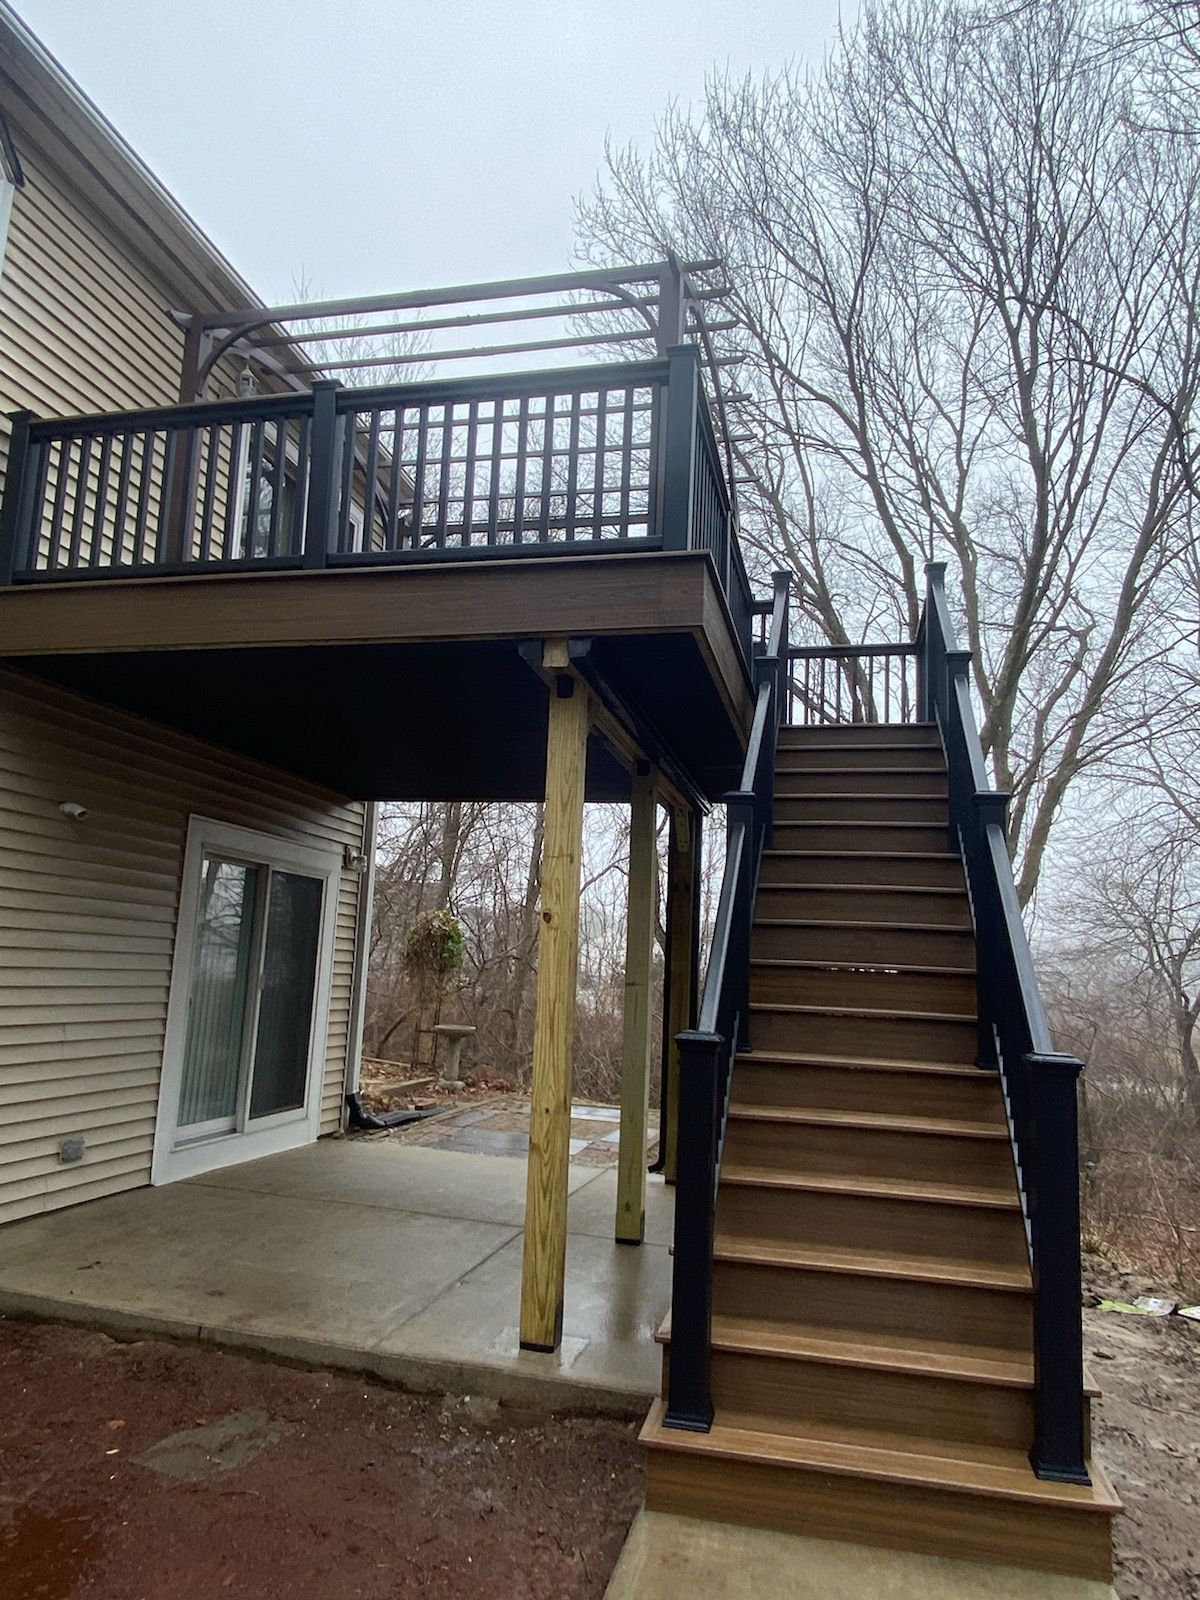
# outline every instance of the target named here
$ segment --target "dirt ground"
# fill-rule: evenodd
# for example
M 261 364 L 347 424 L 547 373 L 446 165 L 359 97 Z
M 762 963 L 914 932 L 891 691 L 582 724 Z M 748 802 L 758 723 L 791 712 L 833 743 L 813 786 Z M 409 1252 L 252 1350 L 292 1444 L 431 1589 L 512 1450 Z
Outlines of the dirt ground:
M 408 1395 L 346 1376 L 304 1371 L 232 1354 L 157 1341 L 117 1342 L 99 1333 L 0 1318 L 0 1595 L 5 1600 L 289 1600 L 450 1600 L 483 1594 L 519 1600 L 599 1600 L 644 1490 L 635 1425 L 596 1418 L 523 1418 L 493 1404 Z
M 1174 1296 L 1147 1278 L 1116 1270 L 1095 1257 L 1085 1264 L 1085 1345 L 1092 1377 L 1103 1393 L 1094 1411 L 1095 1449 L 1112 1479 L 1126 1509 L 1115 1525 L 1116 1587 L 1121 1600 L 1200 1600 L 1200 1323 L 1177 1317 L 1142 1317 L 1096 1309 L 1094 1302 L 1102 1298 L 1130 1303 L 1139 1295 Z
M 457 1600 L 480 1593 L 521 1600 L 599 1600 L 643 1492 L 635 1426 L 600 1419 L 524 1417 L 488 1402 L 412 1396 L 346 1376 L 304 1371 L 215 1350 L 149 1340 L 123 1343 L 89 1331 L 0 1318 L 0 1596 L 5 1600 L 199 1600 L 226 1595 L 254 1600 Z M 1088 1262 L 1085 1334 L 1092 1373 L 1104 1394 L 1096 1410 L 1096 1447 L 1127 1508 L 1116 1524 L 1117 1591 L 1122 1600 L 1200 1600 L 1200 1323 L 1102 1312 L 1094 1302 L 1163 1292 L 1161 1286 L 1093 1259 Z

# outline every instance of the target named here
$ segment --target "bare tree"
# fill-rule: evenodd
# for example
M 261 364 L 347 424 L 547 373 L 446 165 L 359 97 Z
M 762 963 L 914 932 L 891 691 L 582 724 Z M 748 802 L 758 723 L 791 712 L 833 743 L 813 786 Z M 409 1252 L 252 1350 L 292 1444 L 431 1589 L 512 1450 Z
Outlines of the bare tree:
M 1133 742 L 1166 693 L 1158 668 L 1179 642 L 1176 572 L 1193 544 L 1193 413 L 1200 366 L 1196 318 L 1200 255 L 1191 216 L 1200 167 L 1192 140 L 1146 131 L 1126 114 L 1145 57 L 1096 47 L 1096 13 L 1081 0 L 1040 0 L 1037 5 L 917 0 L 867 7 L 816 78 L 790 69 L 758 79 L 713 79 L 701 112 L 667 111 L 650 154 L 613 147 L 598 190 L 578 207 L 582 251 L 592 261 L 665 250 L 725 259 L 738 328 L 721 336 L 721 354 L 741 358 L 735 415 L 747 537 L 766 565 L 784 557 L 796 574 L 801 610 L 813 632 L 836 643 L 914 628 L 925 558 L 948 559 L 957 572 L 987 747 L 998 784 L 1010 790 L 1023 900 L 1034 893 L 1052 826 L 1072 785 Z

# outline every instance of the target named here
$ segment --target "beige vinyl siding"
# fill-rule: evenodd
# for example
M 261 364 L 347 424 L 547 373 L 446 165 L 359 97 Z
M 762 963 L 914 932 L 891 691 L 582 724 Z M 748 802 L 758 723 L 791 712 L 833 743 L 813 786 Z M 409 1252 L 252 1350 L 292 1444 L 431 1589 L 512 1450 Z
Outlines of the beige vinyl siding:
M 166 315 L 171 308 L 164 293 L 152 287 L 139 267 L 94 217 L 86 203 L 27 141 L 20 141 L 26 184 L 14 197 L 7 252 L 0 280 L 0 315 L 4 336 L 0 351 L 0 410 L 26 407 L 46 416 L 169 403 L 177 398 L 183 337 Z
M 14 196 L 7 248 L 0 274 L 0 461 L 7 452 L 7 412 L 25 408 L 47 417 L 175 403 L 178 397 L 184 335 L 168 317 L 171 310 L 192 309 L 156 281 L 92 208 L 86 196 L 71 185 L 18 126 L 14 129 L 27 182 Z M 235 392 L 236 372 L 225 363 L 209 389 L 212 396 Z
M 146 1183 L 149 1178 L 180 881 L 188 820 L 194 813 L 312 846 L 362 849 L 363 808 L 278 771 L 11 671 L 0 669 L 0 1222 Z M 322 1093 L 321 1132 L 334 1131 L 340 1123 L 353 970 L 358 874 L 342 872 L 339 881 L 332 986 Z M 87 1139 L 88 1156 L 80 1165 L 60 1165 L 58 1142 L 76 1132 Z M 65 799 L 88 807 L 87 819 L 76 823 L 57 811 Z

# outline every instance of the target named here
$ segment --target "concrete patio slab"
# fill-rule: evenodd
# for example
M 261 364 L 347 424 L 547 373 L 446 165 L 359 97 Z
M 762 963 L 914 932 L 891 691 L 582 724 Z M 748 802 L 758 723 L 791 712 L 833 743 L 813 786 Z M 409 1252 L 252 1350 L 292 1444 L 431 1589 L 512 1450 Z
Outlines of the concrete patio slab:
M 569 1227 L 572 1232 L 609 1240 L 613 1239 L 617 1201 L 617 1174 L 614 1168 L 603 1169 L 589 1182 L 573 1190 L 569 1204 Z M 673 1190 L 656 1174 L 647 1179 L 644 1243 L 667 1246 L 673 1243 Z
M 518 1338 L 525 1172 L 524 1160 L 367 1140 L 329 1141 L 175 1185 L 137 1190 L 0 1229 L 0 1311 L 81 1321 L 119 1333 L 158 1333 L 265 1351 L 304 1362 L 368 1371 L 408 1386 L 494 1396 L 520 1403 L 639 1414 L 657 1387 L 659 1359 L 652 1335 L 669 1302 L 670 1264 L 663 1242 L 629 1248 L 612 1242 L 616 1176 L 609 1170 L 572 1165 L 563 1345 L 553 1356 L 519 1351 Z M 669 1238 L 671 1192 L 650 1179 L 647 1238 Z
M 1107 1583 L 1036 1572 L 1013 1566 L 996 1566 L 726 1525 L 642 1510 L 635 1520 L 605 1594 L 605 1600 L 661 1600 L 662 1596 L 685 1592 L 711 1600 L 1117 1600 L 1115 1592 Z
M 663 1246 L 629 1247 L 569 1231 L 562 1344 L 555 1354 L 520 1351 L 518 1325 L 522 1240 L 518 1235 L 413 1318 L 398 1321 L 374 1350 L 374 1356 L 433 1359 L 439 1356 L 525 1378 L 542 1385 L 547 1396 L 559 1392 L 558 1404 L 569 1404 L 572 1391 L 602 1392 L 614 1399 L 626 1395 L 631 1413 L 639 1414 L 658 1387 L 661 1358 L 653 1337 L 670 1301 L 670 1252 Z
M 413 1214 L 489 1221 L 519 1229 L 524 1218 L 526 1171 L 524 1160 L 495 1158 L 473 1160 L 455 1151 L 449 1160 L 443 1147 L 402 1144 L 388 1137 L 325 1140 L 316 1145 L 234 1166 L 189 1180 L 189 1184 L 400 1210 Z M 597 1179 L 597 1169 L 568 1165 L 568 1191 L 572 1193 Z

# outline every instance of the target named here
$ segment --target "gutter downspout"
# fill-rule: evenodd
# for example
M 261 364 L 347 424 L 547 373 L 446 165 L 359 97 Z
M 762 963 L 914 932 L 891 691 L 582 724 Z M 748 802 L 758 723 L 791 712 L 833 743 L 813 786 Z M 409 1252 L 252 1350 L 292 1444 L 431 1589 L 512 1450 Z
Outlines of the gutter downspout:
M 360 882 L 355 929 L 354 965 L 348 1026 L 341 1129 L 346 1130 L 350 1118 L 349 1097 L 358 1092 L 365 1022 L 366 993 L 369 963 L 369 944 L 372 921 L 375 880 L 379 803 L 372 800 L 365 805 L 362 850 L 367 862 L 365 873 Z

